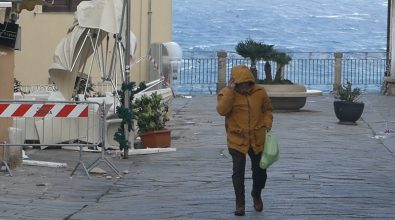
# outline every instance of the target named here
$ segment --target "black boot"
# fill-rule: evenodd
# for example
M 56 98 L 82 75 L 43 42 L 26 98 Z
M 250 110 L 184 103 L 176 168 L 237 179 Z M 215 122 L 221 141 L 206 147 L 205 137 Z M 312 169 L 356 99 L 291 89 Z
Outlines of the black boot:
M 237 216 L 244 216 L 245 214 L 245 195 L 244 184 L 239 184 L 243 187 L 239 187 L 236 191 L 236 209 L 234 213 Z
M 253 198 L 254 208 L 257 212 L 262 212 L 263 208 L 263 204 L 260 194 L 256 194 L 253 192 L 251 192 L 252 198 Z
M 229 152 L 232 156 L 233 164 L 233 168 L 232 181 L 235 193 L 236 201 L 236 208 L 234 214 L 237 216 L 244 216 L 245 214 L 245 188 L 244 181 L 245 171 L 246 155 L 233 149 L 229 148 Z
M 237 201 L 236 204 L 236 208 L 234 214 L 234 215 L 239 216 L 244 216 L 245 214 L 245 203 L 240 201 L 241 202 Z

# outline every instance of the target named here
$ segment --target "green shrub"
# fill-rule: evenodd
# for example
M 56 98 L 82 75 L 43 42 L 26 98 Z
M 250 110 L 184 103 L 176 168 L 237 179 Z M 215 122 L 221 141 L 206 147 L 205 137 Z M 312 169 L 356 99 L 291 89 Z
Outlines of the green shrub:
M 348 81 L 346 85 L 342 85 L 338 87 L 335 96 L 335 98 L 343 101 L 350 102 L 358 102 L 358 100 L 360 96 L 362 93 L 360 88 L 356 88 L 352 89 L 352 83 Z
M 168 108 L 167 103 L 164 103 L 161 95 L 154 92 L 150 96 L 142 95 L 140 99 L 135 99 L 134 110 L 134 114 L 137 119 L 137 123 L 140 134 L 145 132 L 161 130 L 165 128 L 165 123 L 169 120 L 167 116 Z

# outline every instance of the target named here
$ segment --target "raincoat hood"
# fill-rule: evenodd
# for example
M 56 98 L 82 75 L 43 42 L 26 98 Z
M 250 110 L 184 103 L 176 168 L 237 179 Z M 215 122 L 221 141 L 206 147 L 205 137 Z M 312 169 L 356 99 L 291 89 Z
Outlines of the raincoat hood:
M 252 73 L 248 67 L 244 65 L 240 65 L 233 67 L 231 70 L 231 77 L 234 81 L 237 84 L 247 82 L 251 82 L 255 83 L 255 79 Z

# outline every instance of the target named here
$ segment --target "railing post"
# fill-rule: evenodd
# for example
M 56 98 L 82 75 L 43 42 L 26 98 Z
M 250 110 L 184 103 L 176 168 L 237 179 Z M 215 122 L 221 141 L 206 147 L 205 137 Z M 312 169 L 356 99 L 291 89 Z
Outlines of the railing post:
M 219 51 L 217 52 L 218 62 L 218 78 L 216 86 L 216 91 L 217 93 L 223 88 L 226 86 L 226 70 L 227 56 L 227 52 L 225 51 Z
M 342 61 L 343 53 L 339 52 L 335 52 L 334 54 L 335 60 L 335 74 L 334 78 L 333 91 L 337 91 L 338 87 L 342 86 L 341 85 L 342 65 Z

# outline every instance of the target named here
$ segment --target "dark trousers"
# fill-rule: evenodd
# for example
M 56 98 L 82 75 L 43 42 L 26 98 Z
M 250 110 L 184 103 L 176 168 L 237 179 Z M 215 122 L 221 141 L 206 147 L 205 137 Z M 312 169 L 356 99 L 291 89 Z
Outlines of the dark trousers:
M 236 197 L 236 203 L 244 205 L 245 201 L 245 187 L 244 183 L 245 177 L 246 155 L 236 150 L 229 148 L 229 152 L 232 157 L 233 165 L 233 169 L 232 180 Z M 256 155 L 251 148 L 248 153 L 251 160 L 252 174 L 252 178 L 253 182 L 252 187 L 252 194 L 255 198 L 261 195 L 262 189 L 264 189 L 266 183 L 267 175 L 266 169 L 261 169 L 259 166 L 260 159 L 261 157 L 261 153 Z

